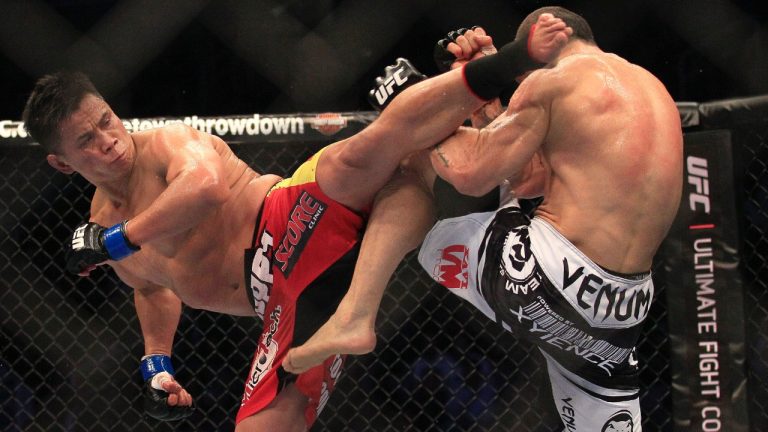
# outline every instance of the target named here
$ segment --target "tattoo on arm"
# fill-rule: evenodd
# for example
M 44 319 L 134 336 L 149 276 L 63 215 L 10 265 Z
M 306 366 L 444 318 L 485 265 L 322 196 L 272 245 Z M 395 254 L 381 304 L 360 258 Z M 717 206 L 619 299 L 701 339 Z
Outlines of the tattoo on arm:
M 443 152 L 442 153 L 441 147 L 442 143 L 438 143 L 434 148 L 435 151 L 445 167 L 449 167 L 449 162 L 447 158 Z

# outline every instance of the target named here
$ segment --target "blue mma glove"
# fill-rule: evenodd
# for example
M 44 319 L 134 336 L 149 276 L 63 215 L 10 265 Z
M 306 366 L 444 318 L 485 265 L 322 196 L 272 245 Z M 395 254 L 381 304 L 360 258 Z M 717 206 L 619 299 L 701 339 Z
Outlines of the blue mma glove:
M 143 402 L 144 410 L 147 415 L 153 418 L 164 421 L 173 421 L 182 419 L 192 415 L 194 404 L 190 406 L 171 406 L 167 404 L 169 394 L 162 389 L 162 382 L 172 378 L 175 374 L 170 357 L 166 355 L 156 354 L 141 357 L 141 370 L 144 381 Z
M 397 58 L 396 64 L 385 67 L 384 75 L 375 79 L 375 87 L 369 91 L 368 98 L 369 103 L 378 111 L 382 111 L 397 95 L 410 86 L 427 78 L 424 74 L 420 73 L 407 59 L 402 58 Z
M 98 224 L 91 222 L 78 226 L 73 233 L 70 246 L 67 251 L 66 264 L 68 271 L 74 274 L 78 274 L 90 266 L 98 264 L 108 260 L 120 260 L 141 249 L 130 243 L 125 234 L 125 228 L 126 220 L 109 228 L 104 227 Z

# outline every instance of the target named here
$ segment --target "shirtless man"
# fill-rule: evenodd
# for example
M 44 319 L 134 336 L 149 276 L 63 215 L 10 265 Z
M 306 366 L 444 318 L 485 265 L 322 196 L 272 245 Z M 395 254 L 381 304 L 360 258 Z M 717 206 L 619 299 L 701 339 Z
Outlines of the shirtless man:
M 498 210 L 442 220 L 430 230 L 419 252 L 419 262 L 435 279 L 507 329 L 537 345 L 546 360 L 557 410 L 567 431 L 640 430 L 641 422 L 635 346 L 654 294 L 650 270 L 653 257 L 674 219 L 682 192 L 682 133 L 677 107 L 663 85 L 647 71 L 597 47 L 588 24 L 581 16 L 559 7 L 544 7 L 530 14 L 518 29 L 517 39 L 524 38 L 541 13 L 551 13 L 574 30 L 570 40 L 549 66 L 526 75 L 510 100 L 506 111 L 483 129 L 461 128 L 429 153 L 433 170 L 464 194 L 481 195 L 506 181 L 520 194 L 544 196 L 530 221 L 511 200 Z M 378 302 L 370 301 L 382 292 L 354 292 L 354 287 L 380 287 L 376 281 L 389 275 L 355 272 L 370 279 L 355 283 L 335 314 L 308 343 L 289 352 L 288 368 L 297 372 L 317 361 L 315 357 L 348 351 L 344 335 L 371 329 Z M 397 240 L 366 235 L 358 263 L 375 262 L 397 250 Z M 430 223 L 430 208 L 416 200 L 410 205 L 398 201 L 415 221 L 415 210 L 423 209 L 423 223 Z M 472 58 L 476 46 L 463 41 L 450 49 L 461 59 Z M 467 63 L 465 75 L 470 78 L 473 65 L 486 62 L 486 58 Z M 399 239 L 412 238 L 402 223 Z M 416 224 L 412 233 L 422 232 L 424 226 Z M 426 185 L 433 179 L 425 173 Z M 490 99 L 491 93 L 478 95 Z
M 287 179 L 256 173 L 238 159 L 221 139 L 181 125 L 128 134 L 122 123 L 87 78 L 81 74 L 60 73 L 41 78 L 30 96 L 23 117 L 28 131 L 48 152 L 48 164 L 65 173 L 77 172 L 96 186 L 89 222 L 74 230 L 67 262 L 68 270 L 85 276 L 98 265 L 107 264 L 134 290 L 136 307 L 145 343 L 145 355 L 141 363 L 149 414 L 162 419 L 177 419 L 187 415 L 193 399 L 174 378 L 170 355 L 182 302 L 192 307 L 236 315 L 258 316 L 265 320 L 237 419 L 237 430 L 295 431 L 308 429 L 324 405 L 340 371 L 344 356 L 334 355 L 296 377 L 279 370 L 288 347 L 316 330 L 301 313 L 304 299 L 319 299 L 333 309 L 347 288 L 366 216 L 376 193 L 391 179 L 405 155 L 431 146 L 453 133 L 466 117 L 484 104 L 465 83 L 461 69 L 408 87 L 391 102 L 375 122 L 355 136 L 325 147 Z M 550 44 L 565 24 L 552 19 L 538 27 L 532 43 Z M 417 73 L 402 63 L 400 68 L 389 70 L 396 91 Z M 490 37 L 478 36 L 479 43 L 491 45 Z M 416 248 L 419 239 L 405 247 Z M 496 83 L 500 92 L 507 83 Z

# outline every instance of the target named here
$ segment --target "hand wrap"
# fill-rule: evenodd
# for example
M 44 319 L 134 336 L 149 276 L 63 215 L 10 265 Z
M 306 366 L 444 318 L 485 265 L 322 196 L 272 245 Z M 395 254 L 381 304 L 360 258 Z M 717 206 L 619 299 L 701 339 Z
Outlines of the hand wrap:
M 141 370 L 144 381 L 143 402 L 144 410 L 147 415 L 156 419 L 166 421 L 173 421 L 185 418 L 192 414 L 194 405 L 188 406 L 172 406 L 168 405 L 168 393 L 162 389 L 162 382 L 169 380 L 168 376 L 173 377 L 175 374 L 169 355 L 154 354 L 142 357 L 141 362 Z

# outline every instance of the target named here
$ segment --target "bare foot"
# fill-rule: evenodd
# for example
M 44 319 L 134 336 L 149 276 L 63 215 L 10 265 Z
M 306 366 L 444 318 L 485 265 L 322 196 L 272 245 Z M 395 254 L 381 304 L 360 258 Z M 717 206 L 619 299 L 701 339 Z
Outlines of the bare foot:
M 290 373 L 298 374 L 320 364 L 330 356 L 338 354 L 368 354 L 375 348 L 376 337 L 373 325 L 363 319 L 341 318 L 337 311 L 305 344 L 289 350 L 282 364 L 283 368 Z
M 560 51 L 568 41 L 574 30 L 567 26 L 564 21 L 548 13 L 539 15 L 535 29 L 530 36 L 529 43 L 529 55 L 534 59 L 543 63 L 547 63 L 556 58 Z

